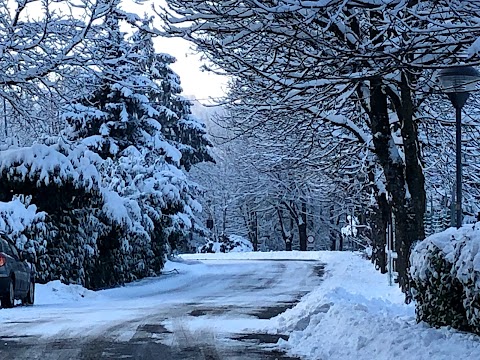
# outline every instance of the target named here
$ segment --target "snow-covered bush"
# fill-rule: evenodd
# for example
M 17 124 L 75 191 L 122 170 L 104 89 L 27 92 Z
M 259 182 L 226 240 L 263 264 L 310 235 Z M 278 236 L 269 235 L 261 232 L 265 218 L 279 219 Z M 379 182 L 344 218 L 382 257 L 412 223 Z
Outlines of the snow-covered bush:
M 250 241 L 240 236 L 234 235 L 225 236 L 227 235 L 221 235 L 218 241 L 209 240 L 206 244 L 199 248 L 199 252 L 204 253 L 216 253 L 223 252 L 221 253 L 236 252 L 249 252 L 253 251 L 253 247 Z
M 45 253 L 46 241 L 43 236 L 46 231 L 46 226 L 45 222 L 46 212 L 38 212 L 36 205 L 30 204 L 31 197 L 27 197 L 19 196 L 8 202 L 0 202 L 0 230 L 6 233 L 15 242 L 18 249 L 28 251 L 36 254 L 37 256 Z
M 449 325 L 458 329 L 480 333 L 480 222 L 474 226 L 470 225 L 458 229 L 452 228 L 437 234 L 432 235 L 416 245 L 411 255 L 411 262 L 412 290 L 416 303 L 417 320 L 426 322 L 434 326 L 442 326 Z
M 173 226 L 164 215 L 166 210 L 175 213 L 181 210 L 193 212 L 187 205 L 183 206 L 182 199 L 188 199 L 188 187 L 165 169 L 157 167 L 146 167 L 142 156 L 132 157 L 132 168 L 127 166 L 128 154 L 121 158 L 126 161 L 115 162 L 104 160 L 85 146 L 76 142 L 57 141 L 49 145 L 37 145 L 0 151 L 0 217 L 0 229 L 10 234 L 21 248 L 36 248 L 38 256 L 37 277 L 39 283 L 59 279 L 66 283 L 76 283 L 92 288 L 109 287 L 159 272 L 163 266 L 166 242 L 168 237 L 167 229 Z M 185 179 L 183 172 L 179 171 L 178 177 Z
M 86 269 L 89 263 L 93 263 L 97 238 L 102 232 L 97 210 L 102 201 L 100 189 L 100 175 L 97 169 L 98 163 L 101 159 L 84 147 L 78 147 L 58 140 L 49 140 L 50 144 L 37 144 L 30 147 L 14 147 L 0 152 L 0 201 L 10 205 L 10 217 L 14 219 L 23 219 L 24 229 L 12 227 L 9 221 L 5 221 L 5 231 L 12 236 L 20 247 L 35 248 L 38 256 L 37 271 L 37 279 L 41 282 L 57 279 L 67 282 L 86 284 Z M 35 218 L 34 213 L 39 210 Z M 24 210 L 19 202 L 23 203 Z

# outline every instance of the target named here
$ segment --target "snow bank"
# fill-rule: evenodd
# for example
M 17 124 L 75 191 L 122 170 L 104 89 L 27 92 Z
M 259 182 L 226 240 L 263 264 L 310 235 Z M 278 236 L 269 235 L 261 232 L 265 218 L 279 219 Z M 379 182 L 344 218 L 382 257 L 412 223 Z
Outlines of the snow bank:
M 130 299 L 134 296 L 144 296 L 159 291 L 159 282 L 161 282 L 160 290 L 166 290 L 173 287 L 177 287 L 179 281 L 189 280 L 192 276 L 196 276 L 201 274 L 209 269 L 201 262 L 179 258 L 175 258 L 174 261 L 166 261 L 162 274 L 158 277 L 147 278 L 129 283 L 125 285 L 110 289 L 95 291 L 89 290 L 80 285 L 71 284 L 67 285 L 63 283 L 59 280 L 51 281 L 45 284 L 36 284 L 35 305 L 54 305 L 69 304 L 79 302 L 86 304 L 91 301 L 96 302 L 103 302 L 109 299 Z
M 303 298 L 298 305 L 277 317 L 276 332 L 291 335 L 288 341 L 280 340 L 280 346 L 292 354 L 303 356 L 307 359 L 345 360 L 349 359 L 362 360 L 413 359 L 417 360 L 477 359 L 480 352 L 480 340 L 478 336 L 462 333 L 445 328 L 435 330 L 424 323 L 416 324 L 414 306 L 405 304 L 403 295 L 397 286 L 389 287 L 387 283 L 387 277 L 377 272 L 369 262 L 352 253 L 326 252 L 318 254 L 318 258 L 327 264 L 324 284 Z
M 87 299 L 90 300 L 97 299 L 101 296 L 96 292 L 92 291 L 85 288 L 80 285 L 65 285 L 58 280 L 49 282 L 46 284 L 36 284 L 36 296 L 35 305 L 60 304 L 75 302 Z

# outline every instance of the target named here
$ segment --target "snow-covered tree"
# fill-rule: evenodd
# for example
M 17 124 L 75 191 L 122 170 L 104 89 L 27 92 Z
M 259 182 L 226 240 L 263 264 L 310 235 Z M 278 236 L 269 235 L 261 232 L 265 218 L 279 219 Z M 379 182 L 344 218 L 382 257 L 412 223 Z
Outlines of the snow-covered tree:
M 76 89 L 66 102 L 64 90 L 53 93 L 55 119 L 65 121 L 66 126 L 59 125 L 60 136 L 44 137 L 31 146 L 21 146 L 17 143 L 2 147 L 0 153 L 0 201 L 10 204 L 18 198 L 28 199 L 27 213 L 38 211 L 35 224 L 25 226 L 17 242 L 30 235 L 39 256 L 38 281 L 60 279 L 66 282 L 79 283 L 91 288 L 107 287 L 156 273 L 162 269 L 167 250 L 176 246 L 179 238 L 186 235 L 192 226 L 191 220 L 201 208 L 195 199 L 196 185 L 186 178 L 185 168 L 207 159 L 209 143 L 203 126 L 190 114 L 190 103 L 181 97 L 178 76 L 168 68 L 174 58 L 154 52 L 151 39 L 156 32 L 149 21 L 119 9 L 119 1 L 99 3 L 95 19 L 81 35 L 88 47 L 79 58 L 70 59 L 69 54 L 64 54 L 70 62 L 56 64 L 69 69 L 48 78 L 50 83 L 58 89 Z M 122 24 L 130 24 L 136 31 L 130 39 L 120 29 Z M 36 114 L 43 114 L 45 108 L 33 108 Z M 55 113 L 63 108 L 62 117 Z
M 180 237 L 185 236 L 190 229 L 194 211 L 200 207 L 194 198 L 195 185 L 187 179 L 180 165 L 188 168 L 194 163 L 207 160 L 209 142 L 201 125 L 189 112 L 189 102 L 181 98 L 178 76 L 169 69 L 169 65 L 173 60 L 169 55 L 154 53 L 150 32 L 142 28 L 137 30 L 130 41 L 119 29 L 120 18 L 115 13 L 107 20 L 105 32 L 100 38 L 104 55 L 104 63 L 97 75 L 96 91 L 90 96 L 78 99 L 64 116 L 70 126 L 67 132 L 70 141 L 79 142 L 100 155 L 104 160 L 102 167 L 102 186 L 110 192 L 108 198 L 116 202 L 123 202 L 127 214 L 121 214 L 118 223 L 133 223 L 126 227 L 118 226 L 100 240 L 98 261 L 102 263 L 103 275 L 108 278 L 111 273 L 125 273 L 122 268 L 115 268 L 120 262 L 138 268 L 132 273 L 136 276 L 144 276 L 151 272 L 159 272 L 163 265 L 163 258 L 168 246 L 175 248 Z M 192 127 L 188 136 L 182 123 Z M 117 215 L 113 207 L 111 216 L 115 219 Z M 183 164 L 181 159 L 190 157 Z M 117 238 L 124 239 L 119 245 Z M 99 276 L 100 283 L 106 281 Z M 146 27 L 150 22 L 144 21 Z
M 98 61 L 96 50 L 90 39 L 96 28 L 116 6 L 116 1 L 94 0 L 85 0 L 73 1 L 69 0 L 53 1 L 17 0 L 10 1 L 2 0 L 0 4 L 0 59 L 1 73 L 0 100 L 2 132 L 0 138 L 17 137 L 21 143 L 32 144 L 32 138 L 37 139 L 45 134 L 53 135 L 51 125 L 59 119 L 58 113 L 59 105 L 61 96 L 65 94 L 61 79 L 75 76 L 79 69 L 88 67 Z M 70 89 L 73 94 L 75 89 Z
M 214 230 L 218 236 L 227 233 L 240 233 L 249 238 L 253 244 L 263 244 L 258 247 L 268 250 L 267 242 L 275 249 L 279 248 L 284 249 L 292 246 L 306 250 L 307 234 L 318 234 L 324 232 L 319 228 L 330 226 L 327 219 L 313 221 L 314 216 L 318 219 L 319 211 L 318 206 L 327 191 L 328 186 L 319 186 L 325 179 L 321 179 L 322 171 L 316 171 L 303 156 L 303 152 L 308 152 L 308 141 L 294 143 L 302 136 L 293 134 L 281 134 L 282 127 L 272 128 L 258 125 L 253 132 L 244 131 L 241 126 L 244 119 L 242 112 L 227 106 L 225 110 L 216 115 L 210 131 L 217 144 L 215 153 L 217 165 L 213 166 L 204 165 L 195 169 L 194 175 L 206 190 L 209 203 L 206 207 L 215 221 Z
M 200 162 L 209 162 L 214 161 L 209 150 L 212 144 L 207 137 L 205 125 L 192 115 L 191 102 L 181 95 L 182 91 L 178 75 L 173 72 L 169 65 L 175 62 L 175 58 L 165 53 L 156 53 L 153 46 L 152 34 L 139 31 L 133 37 L 134 48 L 143 73 L 149 76 L 156 83 L 156 87 L 151 88 L 148 94 L 149 101 L 159 107 L 161 113 L 159 121 L 162 126 L 161 130 L 166 139 L 181 152 L 182 156 L 180 160 L 181 165 L 188 171 L 194 165 Z
M 475 20 L 480 10 L 478 2 L 473 0 L 459 1 L 335 1 L 323 2 L 281 1 L 269 2 L 245 1 L 241 3 L 223 2 L 166 0 L 170 10 L 160 14 L 167 24 L 164 30 L 172 36 L 180 36 L 194 42 L 199 50 L 204 52 L 217 69 L 233 76 L 261 97 L 255 108 L 311 115 L 316 121 L 344 131 L 358 146 L 374 154 L 378 166 L 383 172 L 384 185 L 377 186 L 377 198 L 381 197 L 384 189 L 395 216 L 397 264 L 400 284 L 404 290 L 408 289 L 407 271 L 410 248 L 413 242 L 424 237 L 423 218 L 425 210 L 425 198 L 424 177 L 418 132 L 418 123 L 422 116 L 421 105 L 435 88 L 431 68 L 447 67 L 465 60 L 463 56 L 467 50 L 470 57 L 467 62 L 475 63 L 477 47 L 473 46 L 480 34 Z

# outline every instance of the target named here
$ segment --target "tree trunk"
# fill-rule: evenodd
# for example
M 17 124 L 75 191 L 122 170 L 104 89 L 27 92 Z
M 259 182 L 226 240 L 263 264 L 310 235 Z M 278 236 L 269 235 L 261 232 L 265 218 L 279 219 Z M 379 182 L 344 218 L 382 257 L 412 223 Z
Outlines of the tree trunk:
M 282 237 L 285 243 L 285 247 L 286 251 L 292 251 L 292 235 L 293 235 L 292 231 L 293 227 L 293 220 L 291 217 L 291 224 L 290 231 L 287 232 L 285 228 L 283 217 L 283 212 L 282 210 L 279 206 L 276 208 L 280 226 Z
M 253 213 L 252 229 L 253 241 L 253 249 L 255 252 L 258 251 L 258 216 L 256 211 L 254 212 Z
M 287 243 L 286 242 L 286 247 L 290 249 L 290 251 L 292 250 L 293 240 L 293 235 L 294 223 L 294 219 L 290 214 L 290 226 L 289 239 Z
M 249 239 L 253 246 L 254 251 L 257 251 L 258 243 L 257 220 L 256 216 L 257 216 L 256 212 L 250 209 L 249 209 L 247 205 L 245 208 L 244 215 L 245 224 L 248 230 L 248 235 Z
M 372 210 L 371 218 L 372 238 L 372 261 L 377 269 L 382 273 L 386 273 L 387 271 L 386 245 L 387 227 L 390 209 L 384 192 L 377 197 L 377 205 Z
M 292 242 L 290 237 L 289 239 L 288 239 L 285 241 L 286 251 L 292 251 Z
M 305 252 L 307 249 L 307 205 L 306 201 L 302 198 L 301 208 L 300 212 L 297 205 L 294 201 L 285 202 L 287 201 L 282 201 L 282 204 L 286 207 L 290 214 L 291 219 L 294 219 L 297 226 L 299 236 L 300 250 Z
M 331 246 L 330 250 L 333 251 L 337 250 L 336 249 L 336 237 L 337 235 L 334 229 L 334 207 L 333 203 L 330 207 L 330 234 Z
M 424 200 L 423 175 L 419 162 L 418 153 L 416 149 L 416 134 L 413 122 L 411 102 L 404 99 L 406 108 L 402 108 L 405 115 L 402 127 L 402 138 L 404 139 L 405 165 L 399 153 L 391 132 L 388 113 L 387 97 L 384 86 L 380 78 L 372 78 L 371 83 L 371 112 L 370 116 L 372 133 L 375 134 L 373 141 L 376 154 L 383 169 L 386 180 L 386 186 L 392 200 L 392 206 L 395 219 L 396 250 L 397 254 L 396 268 L 398 273 L 398 281 L 403 291 L 407 292 L 409 287 L 408 274 L 410 247 L 415 240 L 423 238 L 423 226 Z
M 301 209 L 301 211 L 299 215 L 299 219 L 297 220 L 299 236 L 300 247 L 300 251 L 307 251 L 307 206 L 306 201 L 302 200 Z
M 228 206 L 227 205 L 227 201 L 225 197 L 223 199 L 222 217 L 222 235 L 226 235 L 227 215 L 227 210 Z
M 421 156 L 419 147 L 417 126 L 414 120 L 414 106 L 412 102 L 412 95 L 410 87 L 413 81 L 413 77 L 411 74 L 402 72 L 401 95 L 401 99 L 402 105 L 399 112 L 402 123 L 401 131 L 403 140 L 405 157 L 405 175 L 409 193 L 407 199 L 407 214 L 408 220 L 407 229 L 409 242 L 408 247 L 405 251 L 410 252 L 410 248 L 413 242 L 419 240 L 423 240 L 425 236 L 424 221 L 424 216 L 426 208 L 425 180 L 421 163 Z M 409 266 L 409 261 L 406 265 Z

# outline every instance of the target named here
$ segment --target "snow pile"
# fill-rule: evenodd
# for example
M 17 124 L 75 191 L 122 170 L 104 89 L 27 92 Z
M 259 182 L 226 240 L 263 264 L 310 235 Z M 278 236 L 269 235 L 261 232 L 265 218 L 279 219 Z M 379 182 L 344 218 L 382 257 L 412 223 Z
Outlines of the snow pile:
M 148 278 L 127 284 L 121 287 L 98 291 L 89 290 L 80 285 L 74 284 L 65 284 L 58 280 L 51 281 L 45 284 L 36 284 L 35 288 L 36 294 L 35 305 L 53 305 L 79 303 L 78 306 L 85 306 L 85 304 L 90 304 L 90 301 L 102 303 L 110 298 L 117 299 L 120 297 L 127 298 L 131 298 L 135 293 L 135 296 L 144 296 L 159 291 L 159 281 L 164 285 L 160 288 L 163 292 L 166 288 L 178 286 L 178 278 L 180 273 L 185 277 L 189 278 L 194 275 L 201 274 L 206 271 L 205 267 L 201 262 L 185 260 L 176 257 L 174 261 L 166 261 L 161 277 L 156 277 Z M 169 275 L 173 275 L 171 279 Z
M 218 253 L 241 252 L 249 252 L 253 251 L 253 247 L 251 242 L 249 240 L 237 235 L 231 235 L 227 236 L 225 235 L 221 235 L 218 241 L 209 240 L 206 244 L 199 248 L 199 253 Z
M 459 229 L 451 228 L 445 231 L 431 236 L 416 245 L 411 256 L 411 273 L 414 284 L 413 294 L 417 304 L 417 317 L 419 321 L 425 321 L 435 326 L 450 325 L 457 329 L 476 332 L 480 334 L 480 222 L 475 225 L 466 225 Z
M 461 333 L 447 328 L 435 329 L 423 323 L 417 324 L 415 320 L 414 306 L 405 304 L 403 295 L 397 286 L 389 287 L 387 283 L 387 277 L 377 272 L 369 262 L 352 253 L 320 252 L 320 261 L 327 263 L 324 283 L 311 293 L 305 296 L 297 306 L 278 316 L 276 332 L 291 335 L 288 341 L 281 340 L 279 344 L 291 354 L 303 356 L 307 359 L 316 359 L 343 360 L 348 359 L 365 360 L 410 359 L 421 360 L 434 359 L 438 360 L 458 358 L 476 360 L 480 351 L 480 338 L 474 335 Z
M 49 282 L 46 284 L 36 284 L 36 305 L 59 304 L 75 302 L 86 299 L 94 300 L 100 297 L 99 293 L 87 289 L 79 285 L 67 285 L 58 280 Z

